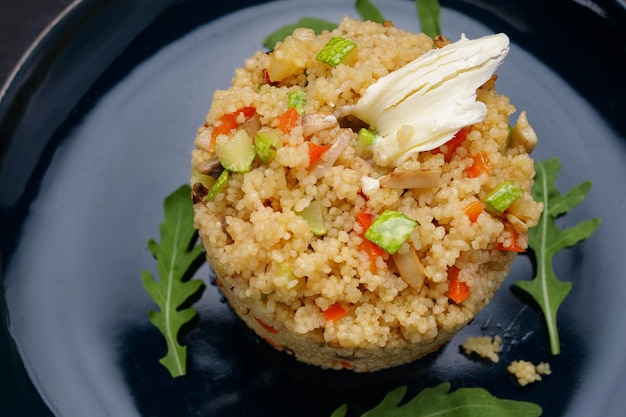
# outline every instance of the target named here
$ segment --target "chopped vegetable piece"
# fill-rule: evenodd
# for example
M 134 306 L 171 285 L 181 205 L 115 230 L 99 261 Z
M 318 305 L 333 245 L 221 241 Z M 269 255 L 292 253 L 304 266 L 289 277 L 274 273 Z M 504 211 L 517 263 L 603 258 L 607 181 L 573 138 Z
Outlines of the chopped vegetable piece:
M 515 229 L 510 223 L 506 222 L 504 225 L 504 231 L 510 236 L 507 240 L 508 245 L 505 246 L 501 241 L 497 246 L 497 249 L 518 252 L 525 252 L 526 248 L 519 245 L 518 241 L 519 237 L 519 233 Z
M 445 162 L 449 162 L 450 161 L 455 151 L 465 139 L 468 133 L 469 133 L 469 129 L 460 129 L 450 140 L 438 148 L 431 151 L 431 152 L 436 154 L 443 153 Z
M 206 197 L 206 201 L 210 201 L 217 195 L 223 191 L 226 187 L 228 180 L 229 174 L 228 170 L 224 169 L 218 177 L 213 185 L 210 190 Z
M 376 133 L 369 129 L 365 128 L 361 128 L 358 133 L 357 142 L 356 140 L 355 150 L 357 154 L 363 156 L 367 153 L 371 153 L 371 145 L 375 142 L 376 138 Z
M 375 218 L 375 216 L 368 212 L 364 209 L 363 209 L 356 213 L 356 218 L 359 223 L 362 227 L 363 231 L 363 235 L 365 232 L 370 226 L 373 222 Z
M 228 135 L 235 129 L 240 125 L 237 120 L 239 115 L 242 114 L 246 119 L 251 117 L 255 114 L 256 110 L 254 107 L 245 107 L 231 113 L 225 114 L 219 119 L 219 123 L 215 125 L 212 132 L 211 145 L 211 150 L 213 150 L 217 136 L 221 135 Z
M 441 8 L 439 0 L 415 0 L 416 6 L 421 26 L 421 31 L 429 36 L 433 38 L 441 34 L 440 18 Z
M 347 312 L 344 307 L 340 304 L 339 303 L 335 303 L 323 312 L 325 318 L 330 321 L 336 321 L 343 317 L 347 314 Z
M 273 276 L 272 280 L 274 284 L 277 288 L 293 289 L 298 285 L 300 281 L 293 271 L 293 267 L 291 263 L 287 261 L 272 263 L 270 274 Z M 267 299 L 267 294 L 260 292 L 260 297 L 263 302 Z
M 368 239 L 364 238 L 360 246 L 360 250 L 363 250 L 367 253 L 370 260 L 370 272 L 375 274 L 377 270 L 376 263 L 376 259 L 384 254 L 384 250 Z M 356 213 L 356 218 L 358 222 L 362 227 L 362 231 L 360 234 L 361 237 L 365 237 L 365 233 L 370 226 L 374 220 L 375 216 L 363 209 Z
M 259 130 L 254 137 L 254 146 L 256 154 L 263 163 L 269 163 L 275 158 L 279 149 L 282 148 L 283 142 L 283 134 L 281 130 L 277 129 L 271 129 L 267 130 Z
M 294 36 L 287 37 L 284 41 L 277 45 L 274 51 L 268 54 L 269 59 L 267 63 L 267 77 L 270 81 L 270 85 L 274 83 L 279 83 L 288 78 L 304 73 L 307 64 L 308 54 L 312 39 L 306 36 L 297 36 L 294 30 Z
M 458 304 L 465 300 L 469 295 L 470 292 L 469 287 L 465 282 L 459 280 L 458 276 L 460 271 L 458 267 L 453 266 L 448 269 L 449 298 Z
M 255 320 L 267 331 L 272 334 L 278 334 L 279 332 L 278 330 L 271 326 L 265 323 L 260 319 L 256 317 L 255 316 Z
M 414 248 L 412 247 L 405 253 L 396 253 L 392 256 L 401 278 L 413 289 L 418 292 L 422 289 L 425 279 L 425 270 Z
M 319 52 L 316 57 L 317 60 L 330 66 L 335 67 L 341 63 L 350 64 L 353 58 L 356 54 L 357 44 L 350 40 L 340 37 L 333 37 Z
M 197 315 L 197 311 L 193 308 L 183 305 L 203 288 L 203 280 L 187 278 L 194 274 L 201 264 L 196 262 L 204 256 L 203 245 L 196 245 L 197 235 L 194 225 L 193 205 L 190 197 L 191 188 L 187 185 L 183 185 L 167 197 L 163 204 L 164 222 L 159 226 L 161 241 L 148 240 L 148 249 L 157 260 L 157 269 L 160 280 L 156 280 L 150 271 L 143 269 L 141 278 L 144 288 L 159 307 L 159 311 L 149 310 L 149 321 L 159 329 L 166 341 L 167 349 L 166 355 L 160 359 L 160 363 L 169 370 L 172 377 L 186 375 L 186 346 L 180 344 L 179 340 L 182 327 Z
M 493 166 L 490 160 L 480 151 L 473 155 L 474 162 L 471 166 L 467 167 L 465 171 L 470 178 L 475 178 L 483 174 L 490 174 L 493 170 Z
M 418 224 L 416 221 L 399 212 L 392 210 L 385 210 L 372 223 L 365 233 L 365 237 L 389 253 L 394 254 L 407 239 L 412 232 L 417 228 Z
M 314 200 L 306 208 L 299 212 L 297 214 L 307 221 L 311 230 L 314 235 L 318 236 L 322 236 L 327 232 L 324 221 L 323 212 L 323 207 L 320 201 Z
M 464 212 L 469 218 L 471 222 L 475 222 L 483 211 L 482 203 L 479 201 L 474 201 L 464 208 Z
M 212 176 L 218 175 L 222 168 L 223 168 L 217 157 L 214 157 L 210 159 L 198 164 L 195 168 L 199 174 L 207 175 Z
M 301 116 L 304 112 L 306 101 L 306 93 L 297 89 L 296 91 L 292 91 L 288 93 L 287 97 L 288 101 L 288 108 L 294 108 Z
M 384 250 L 374 243 L 367 239 L 363 239 L 362 243 L 359 245 L 359 249 L 365 251 L 368 255 L 370 262 L 370 272 L 375 275 L 377 271 L 376 260 L 385 253 Z
M 352 134 L 350 129 L 341 129 L 334 141 L 325 153 L 324 158 L 320 158 L 311 169 L 312 174 L 319 178 L 326 174 L 335 163 L 350 144 L 352 141 Z
M 309 157 L 309 167 L 313 166 L 321 157 L 326 150 L 331 146 L 329 145 L 321 145 L 311 142 L 307 142 Z
M 522 191 L 517 185 L 510 181 L 504 181 L 488 194 L 485 199 L 485 203 L 486 203 L 499 213 L 503 212 L 516 200 L 522 195 Z
M 289 134 L 293 128 L 297 126 L 301 121 L 301 116 L 295 108 L 290 108 L 279 117 L 277 126 L 284 134 Z
M 191 174 L 191 184 L 199 183 L 208 190 L 212 187 L 215 182 L 215 178 L 209 175 L 200 173 L 196 167 L 192 167 Z
M 232 136 L 218 136 L 215 148 L 216 155 L 224 168 L 232 172 L 241 173 L 251 170 L 252 163 L 256 154 L 253 142 L 245 130 L 237 130 Z

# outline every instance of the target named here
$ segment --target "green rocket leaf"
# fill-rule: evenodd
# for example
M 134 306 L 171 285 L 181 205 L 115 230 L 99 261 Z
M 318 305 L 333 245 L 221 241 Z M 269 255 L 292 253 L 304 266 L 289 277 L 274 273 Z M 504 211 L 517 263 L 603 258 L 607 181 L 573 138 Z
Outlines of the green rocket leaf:
M 441 7 L 438 0 L 415 0 L 415 2 L 422 32 L 433 38 L 441 34 L 441 21 L 440 23 Z
M 536 417 L 541 415 L 543 409 L 534 403 L 497 398 L 484 389 L 480 388 L 462 388 L 450 393 L 451 384 L 446 382 L 423 390 L 413 398 L 400 405 L 408 389 L 404 386 L 391 390 L 378 405 L 361 415 L 361 417 L 479 417 Z M 333 413 L 330 417 L 345 417 L 348 407 L 344 404 Z
M 142 281 L 145 289 L 160 308 L 159 312 L 151 310 L 149 316 L 151 323 L 161 331 L 167 343 L 167 354 L 160 359 L 160 363 L 167 368 L 173 377 L 184 375 L 186 371 L 186 346 L 179 344 L 179 334 L 181 327 L 197 316 L 197 311 L 190 307 L 184 308 L 184 303 L 199 292 L 203 285 L 203 281 L 198 279 L 188 280 L 187 278 L 195 272 L 199 266 L 199 260 L 204 252 L 202 245 L 194 246 L 197 236 L 193 223 L 193 208 L 190 196 L 191 190 L 188 185 L 182 185 L 164 200 L 164 210 L 165 220 L 160 226 L 161 243 L 158 243 L 151 238 L 148 242 L 148 248 L 157 261 L 157 269 L 160 280 L 156 280 L 148 270 L 142 270 Z
M 363 20 L 371 20 L 379 23 L 383 23 L 386 20 L 379 9 L 369 0 L 356 0 L 355 7 L 359 14 Z
M 279 28 L 265 37 L 263 40 L 263 44 L 268 50 L 273 50 L 277 43 L 284 41 L 284 39 L 292 34 L 295 29 L 300 28 L 308 28 L 313 30 L 317 34 L 319 34 L 325 30 L 331 31 L 337 27 L 338 24 L 314 17 L 303 17 L 295 23 L 286 25 Z
M 590 236 L 600 224 L 601 218 L 587 220 L 569 228 L 562 230 L 556 224 L 557 217 L 564 214 L 584 200 L 591 187 L 591 182 L 586 181 L 568 191 L 564 195 L 560 193 L 556 185 L 556 178 L 561 168 L 561 162 L 556 158 L 551 158 L 535 164 L 536 173 L 535 182 L 532 192 L 534 200 L 544 202 L 544 209 L 538 225 L 529 230 L 529 247 L 533 252 L 536 258 L 536 275 L 531 281 L 517 281 L 515 285 L 531 295 L 538 304 L 543 312 L 548 332 L 551 353 L 555 355 L 560 353 L 560 346 L 557 323 L 557 310 L 571 289 L 572 283 L 560 281 L 555 275 L 552 264 L 553 256 L 563 249 L 574 245 Z

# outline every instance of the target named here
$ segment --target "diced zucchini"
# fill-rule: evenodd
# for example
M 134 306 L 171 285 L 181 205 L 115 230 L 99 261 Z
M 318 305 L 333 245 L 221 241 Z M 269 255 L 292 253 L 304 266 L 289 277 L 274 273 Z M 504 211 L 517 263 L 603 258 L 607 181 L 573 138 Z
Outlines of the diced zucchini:
M 299 281 L 295 274 L 294 274 L 292 265 L 287 262 L 281 262 L 273 267 L 274 271 L 274 275 L 273 280 L 274 284 L 280 287 L 283 287 L 287 289 L 291 289 L 298 285 Z
M 239 129 L 232 136 L 220 135 L 217 138 L 215 148 L 216 155 L 224 168 L 232 172 L 241 173 L 249 171 L 256 154 L 252 140 L 244 129 Z
M 209 191 L 206 197 L 206 201 L 211 201 L 215 196 L 223 191 L 226 187 L 228 180 L 229 174 L 229 170 L 224 169 L 215 181 L 213 185 Z
M 304 91 L 296 90 L 297 91 L 292 91 L 288 93 L 287 97 L 288 103 L 288 108 L 294 108 L 301 116 L 304 112 L 306 101 L 306 94 Z
M 485 202 L 497 212 L 503 212 L 516 200 L 524 193 L 515 183 L 507 180 L 499 185 L 486 196 Z
M 350 40 L 340 37 L 333 37 L 319 52 L 316 56 L 316 60 L 317 60 L 330 66 L 335 67 L 341 63 L 348 64 L 352 63 L 354 57 L 356 56 L 357 44 Z
M 301 211 L 296 213 L 301 217 L 306 220 L 313 234 L 317 236 L 321 236 L 325 235 L 327 231 L 325 226 L 323 214 L 323 208 L 321 202 L 314 200 L 311 204 Z
M 215 182 L 215 180 L 211 175 L 201 174 L 194 165 L 191 170 L 191 184 L 200 183 L 208 190 L 212 187 Z
M 373 131 L 365 128 L 361 128 L 358 133 L 355 149 L 356 153 L 361 156 L 365 156 L 370 153 L 371 146 L 375 141 L 376 137 L 376 133 Z
M 377 216 L 365 233 L 366 238 L 389 253 L 394 254 L 399 249 L 409 236 L 418 226 L 418 222 L 397 211 L 391 210 L 386 210 L 378 216 Z
M 265 130 L 260 130 L 255 134 L 254 143 L 255 151 L 260 160 L 264 163 L 268 163 L 276 157 L 277 151 L 283 146 L 283 133 L 278 129 L 267 129 Z

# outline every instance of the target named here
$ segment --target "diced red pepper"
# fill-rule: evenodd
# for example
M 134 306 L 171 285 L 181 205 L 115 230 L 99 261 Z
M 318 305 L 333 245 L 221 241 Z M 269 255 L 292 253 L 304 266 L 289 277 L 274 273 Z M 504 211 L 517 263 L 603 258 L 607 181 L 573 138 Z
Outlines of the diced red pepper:
M 474 178 L 479 176 L 484 173 L 490 174 L 493 170 L 493 166 L 488 158 L 481 152 L 477 152 L 477 153 L 473 155 L 473 164 L 465 170 L 469 177 Z
M 309 159 L 309 167 L 313 166 L 321 157 L 326 150 L 331 146 L 329 145 L 319 145 L 315 143 L 311 142 L 307 142 L 308 147 Z
M 453 266 L 448 269 L 449 298 L 451 299 L 457 304 L 462 302 L 468 297 L 470 292 L 469 287 L 465 282 L 460 281 L 458 277 L 460 272 L 459 268 Z
M 357 220 L 362 227 L 365 232 L 370 226 L 374 219 L 374 215 L 368 212 L 364 209 L 363 209 L 356 213 L 356 216 Z
M 385 251 L 377 245 L 364 237 L 364 233 L 370 226 L 374 220 L 375 216 L 363 209 L 356 213 L 356 218 L 359 223 L 362 227 L 362 231 L 361 236 L 363 238 L 359 248 L 360 250 L 364 250 L 368 255 L 370 260 L 370 270 L 374 275 L 377 271 L 376 264 L 376 259 L 383 255 Z
M 463 128 L 458 131 L 449 141 L 437 148 L 430 152 L 437 153 L 443 153 L 445 161 L 449 162 L 453 155 L 455 151 L 458 147 L 465 139 L 470 130 L 466 128 Z
M 343 317 L 347 314 L 347 312 L 344 307 L 340 304 L 339 303 L 335 303 L 323 312 L 325 318 L 330 321 L 334 321 L 338 320 Z
M 292 131 L 291 130 L 299 124 L 301 120 L 301 116 L 295 108 L 289 108 L 286 112 L 281 115 L 278 120 L 278 127 L 283 133 L 288 134 Z
M 263 79 L 265 83 L 270 85 L 272 86 L 276 86 L 280 83 L 271 80 L 269 72 L 267 68 L 264 68 L 263 71 Z
M 475 222 L 483 211 L 482 203 L 479 201 L 474 201 L 464 208 L 464 212 L 469 218 L 472 223 Z
M 273 327 L 265 323 L 260 319 L 255 317 L 255 319 L 264 329 L 273 334 L 278 334 L 279 331 Z
M 500 242 L 497 246 L 497 249 L 500 250 L 512 251 L 521 253 L 526 252 L 526 248 L 520 246 L 518 243 L 519 234 L 515 229 L 510 223 L 506 222 L 504 225 L 504 230 L 510 233 L 511 244 L 508 246 L 504 246 L 504 244 Z
M 234 112 L 225 114 L 219 119 L 219 123 L 213 127 L 211 142 L 210 146 L 211 152 L 214 147 L 215 141 L 218 135 L 223 134 L 227 135 L 231 133 L 232 130 L 236 129 L 239 125 L 237 119 L 240 114 L 244 114 L 245 120 L 251 117 L 256 113 L 256 108 L 247 106 L 249 107 L 244 107 Z

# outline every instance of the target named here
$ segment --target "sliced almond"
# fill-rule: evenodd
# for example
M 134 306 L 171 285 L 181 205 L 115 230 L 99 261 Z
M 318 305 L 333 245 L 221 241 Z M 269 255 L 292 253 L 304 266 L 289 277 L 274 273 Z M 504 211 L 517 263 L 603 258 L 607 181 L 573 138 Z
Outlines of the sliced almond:
M 332 128 L 338 126 L 338 120 L 334 115 L 330 113 L 318 112 L 318 113 L 305 114 L 302 118 L 303 135 L 306 137 L 312 136 L 314 134 L 320 131 Z
M 393 256 L 393 260 L 401 278 L 412 288 L 416 291 L 421 291 L 425 280 L 425 270 L 414 248 L 412 246 L 407 252 L 403 253 L 396 252 Z
M 398 188 L 405 189 L 418 188 L 433 187 L 437 186 L 442 172 L 441 168 L 409 170 L 404 171 L 392 172 L 380 178 L 380 186 L 388 188 Z

